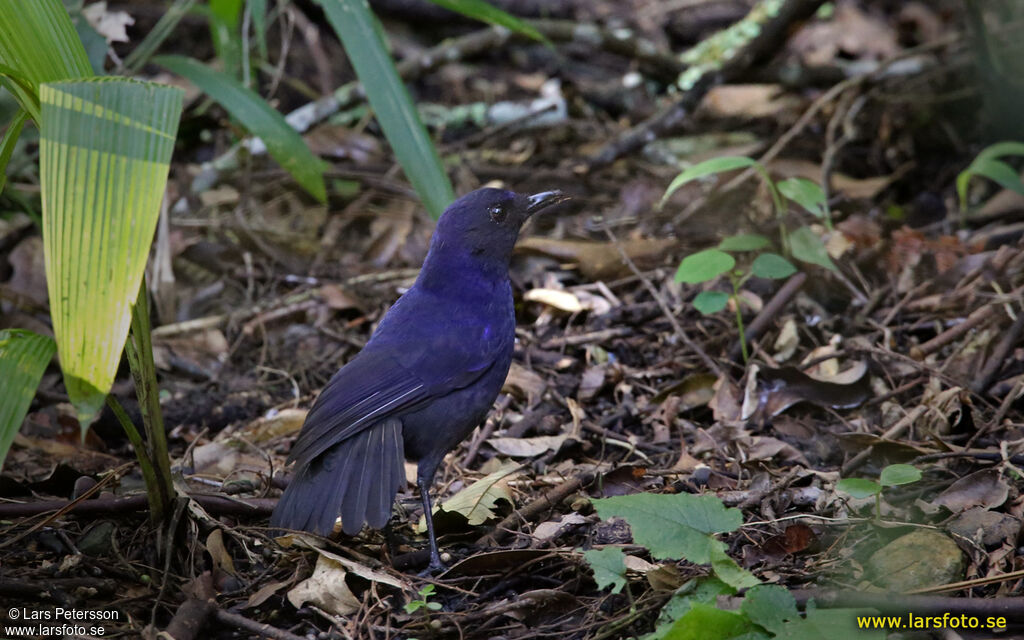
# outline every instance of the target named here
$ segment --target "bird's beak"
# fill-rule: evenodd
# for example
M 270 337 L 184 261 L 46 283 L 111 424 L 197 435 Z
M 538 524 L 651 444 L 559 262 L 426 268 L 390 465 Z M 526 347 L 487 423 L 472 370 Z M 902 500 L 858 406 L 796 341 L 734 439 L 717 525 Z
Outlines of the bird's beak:
M 570 199 L 571 197 L 558 190 L 542 192 L 527 197 L 527 212 L 531 215 L 541 210 Z

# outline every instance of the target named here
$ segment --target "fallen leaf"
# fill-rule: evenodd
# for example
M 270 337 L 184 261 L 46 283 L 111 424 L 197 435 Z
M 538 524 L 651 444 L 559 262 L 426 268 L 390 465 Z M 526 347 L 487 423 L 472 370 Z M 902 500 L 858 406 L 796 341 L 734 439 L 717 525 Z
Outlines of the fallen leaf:
M 290 590 L 287 594 L 288 601 L 297 609 L 309 602 L 333 615 L 344 616 L 350 615 L 360 610 L 361 604 L 345 583 L 347 572 L 341 563 L 325 554 L 320 554 L 318 558 L 313 574 Z
M 282 588 L 288 585 L 288 582 L 283 581 L 281 582 L 270 582 L 265 584 L 255 592 L 250 595 L 243 608 L 249 608 L 256 607 L 262 604 L 274 594 Z
M 946 526 L 950 532 L 971 540 L 984 547 L 991 548 L 1006 542 L 1012 543 L 1017 540 L 1021 527 L 1021 520 L 1010 515 L 988 510 L 982 507 L 974 507 L 963 512 Z
M 496 471 L 476 481 L 436 507 L 434 512 L 457 513 L 464 517 L 470 526 L 476 526 L 482 524 L 495 516 L 494 509 L 499 499 L 512 503 L 512 498 L 508 483 L 510 476 L 521 468 L 520 464 L 511 462 L 504 465 Z M 416 530 L 421 533 L 427 530 L 425 518 L 421 517 Z
M 790 92 L 785 92 L 779 84 L 739 84 L 714 86 L 707 94 L 701 104 L 701 108 L 714 118 L 775 118 L 785 112 L 793 113 L 801 104 L 801 100 Z
M 590 281 L 606 280 L 628 274 L 630 269 L 623 263 L 617 248 L 613 244 L 575 240 L 562 240 L 533 236 L 522 240 L 517 244 L 516 251 L 527 251 L 543 254 L 561 261 L 574 263 L 583 275 Z M 670 249 L 678 245 L 678 241 L 665 238 L 639 238 L 620 241 L 619 246 L 640 268 L 658 261 Z
M 523 301 L 539 302 L 548 306 L 570 313 L 582 312 L 585 308 L 577 296 L 570 292 L 562 290 L 543 288 L 537 288 L 523 293 Z
M 1002 505 L 1007 499 L 1009 492 L 1009 486 L 1002 477 L 1000 472 L 995 469 L 985 469 L 965 476 L 956 481 L 934 499 L 934 503 L 945 507 L 955 513 L 964 511 L 976 507 L 991 509 Z
M 539 455 L 551 450 L 558 451 L 568 436 L 564 434 L 548 436 L 539 436 L 527 438 L 503 437 L 488 438 L 487 443 L 494 447 L 498 452 L 511 457 L 531 457 Z
M 206 548 L 210 555 L 215 568 L 225 572 L 233 576 L 237 575 L 231 555 L 227 551 L 223 541 L 223 531 L 220 529 L 214 529 L 208 536 L 205 543 Z
M 530 533 L 536 542 L 541 543 L 552 541 L 564 534 L 571 529 L 579 525 L 585 524 L 588 520 L 583 516 L 576 513 L 570 513 L 563 516 L 557 521 L 551 520 L 541 523 Z
M 535 406 L 542 396 L 547 387 L 545 379 L 533 371 L 524 367 L 516 362 L 513 362 L 510 368 L 502 389 L 503 393 L 514 393 L 520 397 L 526 399 L 528 408 Z

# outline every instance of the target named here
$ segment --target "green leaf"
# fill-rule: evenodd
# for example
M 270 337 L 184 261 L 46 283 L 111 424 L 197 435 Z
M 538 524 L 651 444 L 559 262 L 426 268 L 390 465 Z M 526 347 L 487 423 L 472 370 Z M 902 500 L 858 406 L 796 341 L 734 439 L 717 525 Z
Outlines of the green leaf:
M 747 591 L 740 610 L 753 622 L 775 635 L 779 635 L 784 632 L 786 623 L 800 618 L 795 599 L 786 588 L 776 585 L 758 585 Z
M 696 284 L 709 281 L 730 270 L 735 266 L 735 259 L 730 255 L 718 249 L 707 249 L 688 256 L 681 261 L 675 277 L 675 281 L 691 284 Z
M 689 580 L 678 588 L 660 610 L 654 632 L 643 636 L 642 640 L 662 640 L 676 621 L 691 609 L 695 603 L 714 605 L 720 595 L 734 595 L 736 590 L 715 577 L 710 576 Z
M 742 568 L 718 546 L 712 546 L 711 551 L 711 565 L 717 577 L 727 584 L 738 590 L 752 587 L 761 584 L 760 580 L 750 572 Z
M 297 182 L 320 202 L 326 202 L 326 191 L 323 175 L 326 164 L 311 152 L 299 134 L 289 126 L 282 115 L 271 107 L 257 94 L 226 74 L 212 69 L 193 59 L 181 56 L 157 56 L 154 62 L 191 81 L 221 105 L 254 135 L 262 139 L 272 157 L 295 178 Z
M 719 312 L 725 308 L 730 297 L 728 293 L 717 291 L 702 291 L 693 299 L 693 305 L 702 315 L 710 315 Z
M 11 76 L 13 81 L 4 83 L 13 93 L 21 105 L 38 124 L 40 120 L 39 93 L 40 85 L 45 82 L 91 77 L 93 73 L 88 57 L 68 14 L 60 0 L 33 0 L 29 1 L 5 1 L 0 16 L 0 66 L 0 74 Z
M 3 382 L 3 397 L 0 403 L 0 469 L 12 443 L 27 413 L 41 378 L 54 353 L 56 347 L 52 339 L 25 330 L 7 329 L 0 331 L 0 378 Z
M 123 60 L 125 69 L 132 72 L 137 71 L 143 66 L 148 63 L 151 57 L 161 45 L 173 32 L 182 19 L 191 12 L 196 0 L 172 0 L 171 4 L 167 7 L 163 14 L 141 42 L 136 43 L 133 49 Z
M 434 4 L 476 20 L 490 24 L 504 27 L 512 31 L 533 39 L 550 45 L 549 41 L 531 25 L 502 10 L 497 8 L 482 0 L 429 0 Z
M 169 86 L 120 78 L 99 78 L 41 85 L 40 176 L 42 189 L 44 249 L 51 315 L 66 388 L 84 431 L 102 407 L 118 367 L 159 214 L 182 107 L 183 91 Z
M 764 253 L 757 256 L 751 266 L 751 272 L 757 277 L 773 279 L 783 279 L 795 274 L 797 270 L 795 266 L 787 260 L 781 256 L 773 253 Z
M 724 550 L 724 545 L 709 534 L 735 531 L 742 523 L 742 513 L 737 509 L 726 509 L 721 500 L 713 496 L 698 496 L 689 494 L 659 495 L 643 493 L 592 500 L 600 518 L 622 517 L 629 523 L 635 542 L 648 548 L 652 556 L 659 559 L 682 558 L 698 564 L 707 564 L 711 562 L 713 546 Z
M 28 117 L 28 113 L 25 109 L 20 109 L 8 126 L 0 140 L 0 193 L 2 193 L 6 184 L 7 176 L 6 169 L 24 125 Z
M 387 49 L 381 29 L 365 0 L 316 0 L 339 37 L 355 70 L 364 86 L 368 100 L 380 125 L 407 177 L 421 198 L 431 216 L 436 219 L 454 199 L 454 192 L 436 149 L 421 122 L 407 90 L 398 75 Z
M 908 464 L 892 464 L 882 469 L 879 482 L 884 487 L 903 485 L 919 481 L 922 477 L 921 471 L 917 468 Z
M 507 482 L 501 481 L 522 467 L 518 463 L 510 462 L 504 464 L 495 471 L 464 488 L 440 505 L 435 502 L 434 512 L 443 511 L 447 513 L 457 513 L 465 517 L 470 527 L 482 524 L 495 516 L 494 509 L 498 500 L 513 501 Z M 421 516 L 417 526 L 417 532 L 426 532 L 426 519 Z
M 814 233 L 809 226 L 802 226 L 789 235 L 792 256 L 801 261 L 821 266 L 834 271 L 838 270 L 829 256 L 821 238 Z
M 664 640 L 728 640 L 739 636 L 751 630 L 751 625 L 746 616 L 736 612 L 724 610 L 708 604 L 694 603 L 688 612 L 681 617 L 672 625 L 664 636 Z
M 739 234 L 722 239 L 717 248 L 724 251 L 753 251 L 765 248 L 770 246 L 770 241 L 767 237 L 757 234 Z
M 972 166 L 973 170 L 973 174 L 985 177 L 995 182 L 1005 189 L 1013 191 L 1020 194 L 1024 194 L 1024 183 L 1022 183 L 1019 173 L 1008 164 L 1000 160 L 994 159 L 985 159 L 975 162 Z
M 625 555 L 619 547 L 607 547 L 602 549 L 592 549 L 582 553 L 592 570 L 599 590 L 612 585 L 612 593 L 619 593 L 626 584 L 626 576 Z
M 981 151 L 976 158 L 976 160 L 982 160 L 1001 157 L 1009 155 L 1020 156 L 1024 156 L 1024 142 L 1010 141 L 1003 141 L 990 145 Z
M 725 156 L 711 159 L 701 162 L 686 169 L 673 179 L 662 198 L 661 205 L 663 205 L 672 194 L 684 185 L 694 180 L 711 175 L 741 168 L 760 167 L 759 163 L 750 158 L 744 157 Z
M 836 485 L 836 490 L 848 494 L 853 497 L 859 499 L 867 498 L 876 495 L 881 492 L 882 486 L 873 480 L 860 478 L 846 478 L 840 480 Z
M 988 146 L 979 153 L 968 167 L 959 174 L 956 181 L 956 188 L 962 211 L 967 209 L 967 191 L 970 179 L 976 175 L 982 175 L 995 181 L 1005 188 L 1019 192 L 1019 190 L 1007 184 L 1020 185 L 1020 176 L 1004 163 L 995 160 L 1006 155 L 1024 156 L 1024 143 L 1012 141 L 1005 141 Z
M 819 218 L 824 218 L 827 214 L 827 204 L 825 194 L 821 187 L 813 181 L 806 178 L 795 177 L 781 181 L 776 184 L 778 190 L 782 195 L 798 204 Z

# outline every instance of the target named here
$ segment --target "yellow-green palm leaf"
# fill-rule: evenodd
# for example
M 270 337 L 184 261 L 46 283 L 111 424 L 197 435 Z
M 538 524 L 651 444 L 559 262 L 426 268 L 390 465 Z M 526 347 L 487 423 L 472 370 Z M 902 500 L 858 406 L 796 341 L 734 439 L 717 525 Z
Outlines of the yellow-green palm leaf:
M 43 84 L 40 89 L 41 121 L 40 155 L 46 272 L 54 331 L 68 395 L 75 406 L 84 431 L 96 416 L 113 381 L 130 325 L 132 305 L 137 296 L 159 212 L 182 106 L 182 91 L 168 86 L 119 78 L 96 78 Z
M 38 93 L 40 83 L 92 76 L 93 72 L 84 49 L 67 12 L 60 0 L 0 0 L 0 83 L 11 91 L 34 120 L 39 121 Z
M 53 355 L 55 347 L 52 339 L 23 330 L 0 330 L 0 378 L 3 382 L 3 394 L 0 398 L 0 469 L 8 450 L 25 417 L 42 376 Z

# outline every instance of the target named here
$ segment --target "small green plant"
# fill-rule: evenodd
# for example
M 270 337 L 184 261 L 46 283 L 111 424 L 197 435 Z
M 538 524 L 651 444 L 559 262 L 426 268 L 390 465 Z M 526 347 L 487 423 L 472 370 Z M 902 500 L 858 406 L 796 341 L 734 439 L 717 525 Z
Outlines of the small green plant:
M 836 489 L 855 498 L 862 499 L 874 496 L 876 517 L 880 517 L 881 493 L 885 488 L 907 484 L 919 481 L 923 475 L 920 470 L 910 464 L 894 464 L 883 468 L 878 481 L 862 478 L 844 478 L 837 483 Z
M 739 333 L 744 361 L 749 357 L 744 325 L 742 318 L 740 288 L 752 276 L 775 279 L 784 279 L 796 272 L 796 267 L 784 257 L 775 253 L 761 251 L 771 246 L 769 239 L 755 233 L 726 237 L 717 247 L 692 254 L 683 259 L 678 268 L 675 277 L 675 281 L 690 284 L 699 284 L 713 281 L 723 274 L 727 276 L 731 285 L 732 293 L 711 290 L 700 292 L 693 301 L 694 307 L 704 315 L 714 314 L 724 309 L 731 299 L 734 305 L 736 322 Z M 754 258 L 746 262 L 745 268 L 736 268 L 737 262 L 732 253 L 749 254 L 757 252 Z
M 435 595 L 435 586 L 432 584 L 427 584 L 417 592 L 421 597 L 420 599 L 412 600 L 404 606 L 406 613 L 411 614 L 422 609 L 426 609 L 430 611 L 436 611 L 442 609 L 442 604 L 435 602 L 430 602 L 428 599 Z
M 744 362 L 749 358 L 738 289 L 752 276 L 776 279 L 786 278 L 796 272 L 796 267 L 783 255 L 763 250 L 772 247 L 768 237 L 756 234 L 743 234 L 725 238 L 718 247 L 693 254 L 683 259 L 676 273 L 675 281 L 691 284 L 707 283 L 727 274 L 733 292 L 703 291 L 693 301 L 695 308 L 704 315 L 720 312 L 733 300 Z M 742 168 L 753 168 L 768 188 L 776 214 L 783 254 L 801 262 L 818 265 L 833 270 L 837 270 L 822 241 L 809 226 L 801 226 L 790 233 L 785 222 L 789 201 L 797 204 L 822 221 L 829 231 L 833 225 L 824 192 L 819 185 L 805 178 L 790 178 L 776 182 L 772 180 L 766 168 L 755 160 L 745 157 L 720 157 L 699 163 L 683 171 L 671 182 L 662 199 L 662 204 L 678 189 L 688 182 L 713 175 Z M 750 261 L 744 261 L 744 268 L 736 269 L 737 260 L 732 254 L 751 254 Z
M 968 195 L 968 189 L 971 179 L 976 176 L 985 177 L 995 182 L 1004 188 L 1024 195 L 1024 185 L 1018 172 L 1001 159 L 1007 156 L 1024 156 L 1024 143 L 1009 141 L 992 144 L 982 150 L 975 158 L 970 165 L 959 174 L 956 181 L 956 186 L 961 215 L 965 215 L 969 208 Z

